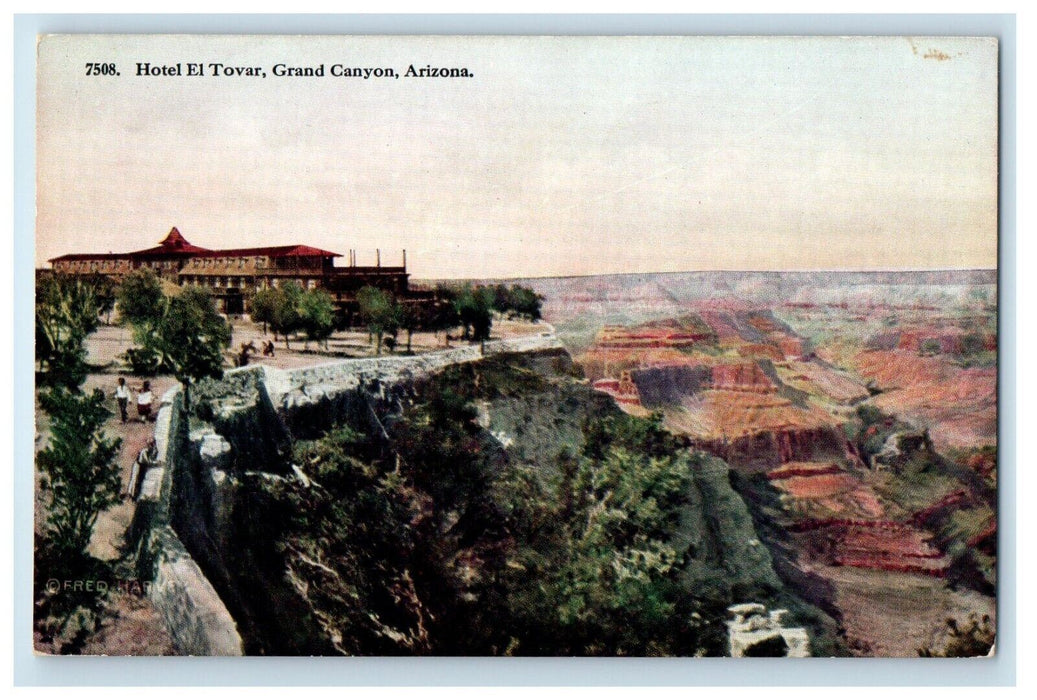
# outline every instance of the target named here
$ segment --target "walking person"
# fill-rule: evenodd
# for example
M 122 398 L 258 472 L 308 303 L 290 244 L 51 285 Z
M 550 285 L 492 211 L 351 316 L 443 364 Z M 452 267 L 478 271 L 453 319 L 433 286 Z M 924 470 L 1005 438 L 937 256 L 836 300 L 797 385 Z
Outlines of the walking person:
M 153 395 L 152 394 L 149 381 L 144 381 L 142 386 L 137 395 L 137 412 L 142 422 L 147 422 L 151 420 Z
M 118 379 L 118 384 L 115 391 L 115 395 L 120 413 L 121 422 L 126 423 L 128 419 L 128 404 L 130 397 L 130 390 L 126 383 L 125 378 L 121 376 Z

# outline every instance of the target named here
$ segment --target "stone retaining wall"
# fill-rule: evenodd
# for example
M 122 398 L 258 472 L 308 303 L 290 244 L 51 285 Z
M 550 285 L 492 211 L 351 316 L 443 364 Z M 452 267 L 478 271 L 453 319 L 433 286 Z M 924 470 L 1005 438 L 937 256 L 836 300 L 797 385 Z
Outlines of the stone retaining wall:
M 309 403 L 330 391 L 348 391 L 374 381 L 384 386 L 426 375 L 453 365 L 477 361 L 489 356 L 510 353 L 521 353 L 560 349 L 564 347 L 552 331 L 505 340 L 489 341 L 481 345 L 468 345 L 419 355 L 380 357 L 343 360 L 292 370 L 280 370 L 264 366 L 264 384 L 273 406 L 280 411 L 290 411 L 295 405 Z M 228 376 L 240 371 L 250 371 L 254 368 L 228 371 Z
M 234 621 L 215 590 L 172 528 L 170 507 L 173 479 L 179 460 L 183 459 L 182 448 L 187 444 L 187 426 L 183 418 L 181 389 L 177 387 L 163 395 L 155 426 L 157 460 L 144 476 L 131 530 L 131 541 L 136 544 L 138 577 L 149 582 L 148 595 L 163 618 L 177 652 L 186 655 L 211 656 L 240 656 L 243 652 L 243 644 Z

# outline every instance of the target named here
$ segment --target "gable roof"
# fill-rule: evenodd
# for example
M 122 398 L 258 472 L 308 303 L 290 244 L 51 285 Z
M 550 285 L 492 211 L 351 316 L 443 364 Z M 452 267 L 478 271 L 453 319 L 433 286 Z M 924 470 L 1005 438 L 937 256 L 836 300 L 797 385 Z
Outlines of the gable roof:
M 193 245 L 180 233 L 178 229 L 174 226 L 166 237 L 162 240 L 158 246 L 142 250 L 126 253 L 127 257 L 169 256 L 174 257 L 189 256 L 210 251 L 208 249 Z

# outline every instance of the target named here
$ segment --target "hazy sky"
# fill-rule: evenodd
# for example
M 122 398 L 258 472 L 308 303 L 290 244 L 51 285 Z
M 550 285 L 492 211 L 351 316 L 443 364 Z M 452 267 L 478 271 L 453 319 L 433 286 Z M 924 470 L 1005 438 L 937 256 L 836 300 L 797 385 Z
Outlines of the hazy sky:
M 175 225 L 193 243 L 210 248 L 305 243 L 343 253 L 357 248 L 361 264 L 373 264 L 376 247 L 391 264 L 405 247 L 415 277 L 482 277 L 721 269 L 871 269 L 990 268 L 996 265 L 997 183 L 997 44 L 989 39 L 565 38 L 79 36 L 46 38 L 39 44 L 37 263 L 68 252 L 123 252 L 155 245 Z M 402 76 L 409 66 L 466 67 L 474 78 L 332 78 L 332 65 L 392 68 Z M 136 63 L 205 63 L 202 77 L 137 77 Z M 261 67 L 267 77 L 212 77 L 209 63 Z M 274 64 L 324 66 L 325 77 L 274 77 Z M 121 76 L 85 76 L 87 62 L 114 63 Z

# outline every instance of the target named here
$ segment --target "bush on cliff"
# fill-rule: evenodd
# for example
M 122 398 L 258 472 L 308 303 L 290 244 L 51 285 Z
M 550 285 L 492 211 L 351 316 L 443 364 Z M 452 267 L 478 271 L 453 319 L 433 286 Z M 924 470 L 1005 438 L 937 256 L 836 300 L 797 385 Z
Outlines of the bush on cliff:
M 483 574 L 501 541 L 503 521 L 486 494 L 492 475 L 493 443 L 480 434 L 472 407 L 448 391 L 409 407 L 386 428 L 390 444 L 377 434 L 362 434 L 346 427 L 334 430 L 317 442 L 297 446 L 295 457 L 314 483 L 307 489 L 285 486 L 285 496 L 295 504 L 284 512 L 294 513 L 282 541 L 290 576 L 304 589 L 342 654 L 430 654 L 479 653 L 487 641 L 480 631 L 491 627 L 476 620 L 492 619 L 496 611 L 485 603 L 484 587 L 493 584 Z
M 508 653 L 531 655 L 687 655 L 723 653 L 714 629 L 728 602 L 704 591 L 688 590 L 684 583 L 684 572 L 694 554 L 690 541 L 677 536 L 693 491 L 693 456 L 655 419 L 647 420 L 624 415 L 593 416 L 584 427 L 585 447 L 578 455 L 563 449 L 557 460 L 556 478 L 542 478 L 543 471 L 513 466 L 506 481 L 499 487 L 510 507 L 509 526 L 515 542 L 505 572 L 510 635 Z
M 675 523 L 676 507 L 688 485 L 688 457 L 653 458 L 612 447 L 602 461 L 562 454 L 562 479 L 556 488 L 537 492 L 517 509 L 525 512 L 514 522 L 517 547 L 509 558 L 507 571 L 508 611 L 512 620 L 510 650 L 514 654 L 587 655 L 669 655 L 695 652 L 697 640 L 688 628 L 691 611 L 683 609 L 678 578 L 686 553 L 669 541 L 667 532 Z
M 40 392 L 40 403 L 50 418 L 50 443 L 37 454 L 37 466 L 40 473 L 40 491 L 48 500 L 43 531 L 35 541 L 34 615 L 37 639 L 46 649 L 59 653 L 75 653 L 93 629 L 107 591 L 99 586 L 109 579 L 108 565 L 86 553 L 99 512 L 118 503 L 121 480 L 115 459 L 122 441 L 105 436 L 102 427 L 110 412 L 104 407 L 105 399 L 100 389 L 86 395 L 60 387 Z

